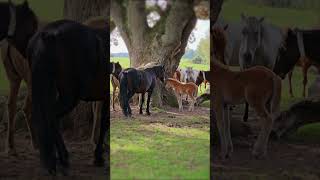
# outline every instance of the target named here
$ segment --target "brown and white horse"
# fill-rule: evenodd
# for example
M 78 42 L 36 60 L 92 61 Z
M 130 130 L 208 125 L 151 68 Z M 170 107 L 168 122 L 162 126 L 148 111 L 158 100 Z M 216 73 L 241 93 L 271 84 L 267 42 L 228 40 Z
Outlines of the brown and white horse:
M 191 99 L 190 105 L 189 107 L 189 111 L 193 111 L 194 110 L 194 106 L 196 99 L 198 91 L 198 86 L 194 83 L 192 82 L 184 83 L 172 78 L 168 78 L 166 81 L 166 89 L 170 89 L 169 88 L 173 89 L 173 90 L 178 101 L 179 107 L 179 111 L 183 111 L 182 98 L 183 100 L 182 96 L 185 95 L 189 96 Z
M 267 152 L 267 145 L 274 120 L 273 115 L 279 111 L 279 107 L 281 95 L 281 79 L 274 73 L 265 67 L 259 66 L 253 67 L 240 72 L 232 71 L 226 66 L 217 61 L 214 60 L 210 62 L 212 66 L 209 78 L 210 83 L 214 83 L 215 85 L 213 92 L 214 97 L 213 106 L 216 113 L 217 125 L 220 134 L 221 150 L 222 158 L 227 158 L 231 155 L 233 148 L 230 131 L 230 106 L 245 103 L 243 102 L 248 102 L 251 107 L 255 110 L 260 119 L 261 130 L 252 153 L 257 159 L 265 156 Z M 215 41 L 212 51 L 220 54 L 216 58 L 223 58 L 225 54 L 223 54 L 226 44 L 226 39 L 223 32 L 225 30 L 218 28 L 212 29 L 217 32 L 220 31 L 219 35 L 224 35 L 218 38 L 223 42 Z

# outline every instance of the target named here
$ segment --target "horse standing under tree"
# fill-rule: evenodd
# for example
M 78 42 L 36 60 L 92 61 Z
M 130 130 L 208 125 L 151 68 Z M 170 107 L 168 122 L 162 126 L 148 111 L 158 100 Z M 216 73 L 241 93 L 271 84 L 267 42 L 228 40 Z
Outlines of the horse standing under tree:
M 194 109 L 194 105 L 197 97 L 198 91 L 198 86 L 194 83 L 192 82 L 184 83 L 172 78 L 168 78 L 166 81 L 165 89 L 173 89 L 174 92 L 178 102 L 179 107 L 179 111 L 183 111 L 182 96 L 183 95 L 185 94 L 191 98 L 190 104 L 189 111 L 193 111 Z
M 70 112 L 77 105 L 80 100 L 89 101 L 97 101 L 101 102 L 100 131 L 98 142 L 94 153 L 95 157 L 94 164 L 101 167 L 104 163 L 104 157 L 105 151 L 103 146 L 107 129 L 109 125 L 108 121 L 109 117 L 109 83 L 107 83 L 109 78 L 108 72 L 109 68 L 109 63 L 107 62 L 109 49 L 109 27 L 101 30 L 90 28 L 77 22 L 66 20 L 51 22 L 35 35 L 30 41 L 28 48 L 28 59 L 32 69 L 32 88 L 33 92 L 32 101 L 32 124 L 36 132 L 39 144 L 41 162 L 46 170 L 51 174 L 56 175 L 56 155 L 58 156 L 59 164 L 63 173 L 67 173 L 69 168 L 69 156 L 60 131 L 60 125 L 61 117 Z
M 252 67 L 241 72 L 230 71 L 225 65 L 221 64 L 222 60 L 219 61 L 213 60 L 212 62 L 213 68 L 210 72 L 211 74 L 208 78 L 210 82 L 215 84 L 214 95 L 215 100 L 213 106 L 216 113 L 217 120 L 216 121 L 220 136 L 222 159 L 230 157 L 233 150 L 233 146 L 231 138 L 230 127 L 230 105 L 234 105 L 248 102 L 250 106 L 252 106 L 260 118 L 260 122 L 261 130 L 252 152 L 256 158 L 261 158 L 265 156 L 267 152 L 267 146 L 270 133 L 271 132 L 274 118 L 272 116 L 278 113 L 279 109 L 281 94 L 281 79 L 271 71 L 265 67 L 261 66 Z M 220 28 L 214 28 L 215 33 L 213 33 L 212 39 L 219 39 L 222 41 L 212 41 L 216 45 L 211 48 L 226 46 L 226 40 L 224 30 Z M 219 48 L 211 51 L 217 53 L 216 57 L 220 57 L 224 55 L 224 50 Z M 219 34 L 224 36 L 218 38 L 214 37 Z
M 122 70 L 122 68 L 118 61 L 117 63 L 111 62 L 110 65 L 111 69 L 110 73 L 111 71 L 111 77 L 110 77 L 113 90 L 112 101 L 112 107 L 115 112 L 115 102 L 117 87 L 119 90 L 120 85 L 119 78 L 120 73 Z M 117 96 L 119 97 L 119 93 Z
M 23 79 L 26 83 L 28 91 L 23 108 L 23 110 L 29 131 L 32 146 L 36 147 L 33 130 L 31 124 L 31 75 L 29 66 L 27 60 L 25 59 L 26 55 L 26 50 L 29 40 L 36 32 L 38 28 L 38 23 L 37 18 L 33 11 L 30 9 L 27 1 L 25 1 L 21 4 L 15 5 L 9 0 L 8 3 L 0 2 L 0 39 L 2 46 L 1 51 L 2 59 L 7 77 L 9 81 L 10 91 L 8 102 L 8 131 L 6 143 L 6 150 L 9 154 L 16 155 L 15 143 L 14 139 L 15 127 L 16 105 L 17 97 L 20 87 L 21 82 Z
M 164 82 L 165 75 L 164 74 L 165 70 L 163 65 L 154 65 L 156 66 L 147 67 L 144 69 L 139 69 L 129 68 L 125 69 L 121 72 L 119 76 L 120 84 L 120 104 L 122 108 L 123 114 L 126 116 L 131 116 L 132 114 L 130 106 L 129 101 L 135 93 L 141 93 L 141 97 L 139 114 L 143 114 L 142 109 L 144 102 L 145 97 L 145 93 L 148 93 L 147 102 L 147 106 L 146 111 L 147 115 L 150 115 L 150 102 L 152 94 L 158 79 L 162 82 Z

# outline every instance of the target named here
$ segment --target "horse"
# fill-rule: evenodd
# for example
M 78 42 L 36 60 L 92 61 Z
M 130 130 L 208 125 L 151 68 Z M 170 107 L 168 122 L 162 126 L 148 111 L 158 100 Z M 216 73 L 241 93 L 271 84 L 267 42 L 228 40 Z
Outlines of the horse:
M 276 62 L 274 69 L 274 72 L 284 79 L 287 74 L 292 71 L 294 67 L 300 59 L 302 61 L 303 79 L 303 97 L 307 96 L 306 95 L 306 86 L 308 82 L 307 72 L 310 66 L 315 65 L 320 71 L 320 51 L 319 53 L 320 30 L 308 30 L 288 29 L 286 35 L 284 39 L 283 44 L 279 49 L 279 53 L 277 57 Z
M 196 79 L 195 83 L 199 88 L 201 84 L 204 83 L 205 87 L 206 90 L 207 86 L 206 86 L 209 81 L 207 79 L 208 76 L 210 71 L 205 71 L 201 70 L 200 72 L 199 70 L 199 73 Z M 201 89 L 200 87 L 200 90 L 202 93 Z
M 25 1 L 21 4 L 15 6 L 10 0 L 8 3 L 0 2 L 0 46 L 2 43 L 1 56 L 6 74 L 9 81 L 9 85 L 8 112 L 8 130 L 6 144 L 6 152 L 10 155 L 16 155 L 15 141 L 14 139 L 15 127 L 16 105 L 17 97 L 20 87 L 21 81 L 24 80 L 27 86 L 28 92 L 24 103 L 23 110 L 27 126 L 28 126 L 32 148 L 36 148 L 36 143 L 33 137 L 33 131 L 31 125 L 31 75 L 30 70 L 25 54 L 26 48 L 30 38 L 37 31 L 38 25 L 38 21 L 34 12 L 30 9 L 27 1 Z
M 99 138 L 94 153 L 94 165 L 99 166 L 104 166 L 104 154 L 105 151 L 103 146 L 107 130 L 110 125 L 108 120 L 110 116 L 109 109 L 109 91 L 110 85 L 108 72 L 109 68 L 109 64 L 107 60 L 109 49 L 109 28 L 99 29 L 95 29 L 70 20 L 59 20 L 48 24 L 34 35 L 29 43 L 27 51 L 27 58 L 32 70 L 32 123 L 39 143 L 40 157 L 42 165 L 49 174 L 56 175 L 56 154 L 63 174 L 68 174 L 69 164 L 69 154 L 64 143 L 60 130 L 60 122 L 62 117 L 73 110 L 80 100 L 89 101 L 99 101 L 101 105 Z M 107 20 L 104 24 L 109 27 Z
M 181 81 L 181 73 L 178 69 L 174 72 L 173 77 L 173 78 L 179 81 Z
M 215 87 L 212 95 L 216 98 L 213 102 L 213 108 L 215 109 L 217 118 L 217 126 L 219 131 L 220 137 L 222 158 L 227 158 L 231 155 L 233 148 L 230 131 L 230 119 L 229 115 L 230 105 L 240 104 L 246 101 L 253 107 L 261 119 L 260 124 L 262 129 L 261 130 L 253 150 L 253 155 L 256 157 L 261 157 L 266 154 L 268 138 L 272 127 L 273 120 L 271 113 L 278 114 L 281 95 L 281 79 L 270 70 L 262 66 L 253 67 L 239 72 L 231 71 L 227 65 L 223 65 L 224 61 L 220 59 L 214 60 L 213 55 L 217 58 L 223 58 L 226 46 L 227 48 L 225 29 L 227 28 L 214 27 L 212 30 L 211 40 L 215 45 L 211 49 L 211 70 L 207 78 L 210 83 L 214 83 Z
M 229 113 L 231 105 L 235 105 L 247 102 L 256 112 L 260 119 L 261 130 L 252 152 L 254 157 L 259 158 L 265 157 L 267 152 L 267 146 L 274 119 L 273 117 L 279 112 L 279 107 L 281 95 L 281 80 L 277 75 L 267 68 L 262 66 L 257 66 L 249 68 L 239 72 L 229 70 L 229 68 L 217 61 L 212 61 L 214 69 L 211 69 L 210 82 L 215 84 L 214 92 L 215 90 L 215 100 L 213 106 L 216 112 L 217 120 L 217 125 L 220 136 L 222 158 L 229 158 L 233 150 L 233 148 L 230 131 L 230 115 Z
M 177 80 L 172 78 L 167 78 L 165 84 L 166 84 L 165 87 L 167 89 L 173 89 L 176 97 L 178 101 L 179 107 L 179 111 L 183 111 L 182 99 L 182 95 L 184 95 L 184 94 L 190 97 L 191 99 L 190 105 L 189 107 L 189 111 L 193 111 L 194 110 L 194 106 L 198 92 L 198 86 L 194 83 L 193 82 L 183 83 Z
M 112 86 L 113 88 L 112 103 L 112 107 L 115 112 L 115 100 L 117 87 L 118 88 L 120 87 L 119 76 L 119 75 L 122 70 L 122 68 L 119 62 L 114 63 L 114 62 L 109 63 L 111 64 L 110 67 L 112 68 L 110 72 L 111 72 L 111 78 L 110 76 Z
M 241 14 L 242 23 L 244 24 L 242 29 L 241 35 L 241 39 L 239 53 L 239 59 L 240 69 L 242 70 L 258 65 L 264 66 L 272 70 L 273 70 L 276 59 L 278 53 L 278 49 L 281 47 L 284 34 L 281 28 L 265 23 L 264 22 L 264 17 L 259 18 L 250 16 L 251 17 L 246 17 L 245 15 Z M 245 103 L 245 113 L 243 117 L 243 121 L 247 121 L 249 108 L 248 103 Z
M 162 83 L 164 82 L 165 74 L 164 75 L 165 70 L 163 65 L 155 65 L 155 66 L 144 68 L 146 69 L 141 69 L 129 68 L 125 69 L 121 72 L 119 76 L 120 86 L 120 103 L 123 113 L 127 117 L 132 116 L 131 107 L 130 109 L 129 101 L 135 93 L 141 93 L 141 98 L 140 105 L 139 114 L 143 114 L 142 109 L 145 97 L 145 93 L 148 92 L 147 102 L 147 106 L 146 111 L 147 115 L 150 115 L 149 104 L 150 106 L 150 99 L 157 81 L 155 80 L 159 79 Z

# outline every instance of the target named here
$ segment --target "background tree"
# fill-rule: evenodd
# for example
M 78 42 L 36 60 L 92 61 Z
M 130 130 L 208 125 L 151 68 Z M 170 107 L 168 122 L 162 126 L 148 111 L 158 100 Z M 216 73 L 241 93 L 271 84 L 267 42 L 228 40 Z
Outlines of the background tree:
M 167 75 L 171 76 L 179 64 L 181 58 L 185 52 L 189 37 L 196 24 L 197 18 L 208 18 L 209 5 L 208 1 L 194 0 L 187 0 L 147 1 L 139 1 L 123 0 L 121 1 L 111 0 L 111 17 L 119 31 L 127 47 L 129 54 L 131 66 L 136 67 L 153 61 L 165 65 Z M 162 106 L 162 92 L 159 87 L 157 87 L 152 100 L 153 106 Z
M 197 48 L 197 52 L 199 56 L 203 59 L 203 62 L 201 63 L 208 63 L 209 65 L 210 61 L 210 41 L 209 34 L 207 34 L 206 37 L 201 39 Z

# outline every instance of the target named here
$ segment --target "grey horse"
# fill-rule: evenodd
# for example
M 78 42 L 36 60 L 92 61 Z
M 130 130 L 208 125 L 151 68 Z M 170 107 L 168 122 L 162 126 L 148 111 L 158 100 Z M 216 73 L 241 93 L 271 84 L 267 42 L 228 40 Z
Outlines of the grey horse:
M 278 51 L 282 44 L 284 36 L 284 33 L 281 28 L 275 26 L 264 22 L 264 17 L 259 18 L 251 16 L 247 17 L 242 14 L 241 17 L 243 26 L 241 32 L 241 39 L 239 51 L 239 59 L 240 69 L 243 70 L 255 66 L 259 65 L 264 66 L 272 70 L 273 70 L 275 64 Z M 245 113 L 243 118 L 246 122 L 248 118 L 248 105 L 246 102 Z

